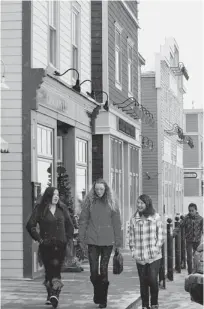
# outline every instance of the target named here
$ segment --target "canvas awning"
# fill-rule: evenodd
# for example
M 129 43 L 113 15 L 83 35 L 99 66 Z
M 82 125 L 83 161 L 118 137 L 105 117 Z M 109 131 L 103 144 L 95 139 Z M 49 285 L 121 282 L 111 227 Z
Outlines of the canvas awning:
M 0 147 L 1 153 L 8 153 L 9 151 L 9 147 L 8 142 L 6 142 L 0 135 Z

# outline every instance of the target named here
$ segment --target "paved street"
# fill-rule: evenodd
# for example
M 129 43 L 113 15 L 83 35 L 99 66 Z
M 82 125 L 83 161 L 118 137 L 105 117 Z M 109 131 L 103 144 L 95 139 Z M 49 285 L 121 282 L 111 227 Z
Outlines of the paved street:
M 2 281 L 2 308 L 9 309 L 15 308 L 16 309 L 26 309 L 45 308 L 44 304 L 45 300 L 45 289 L 42 283 L 42 279 L 40 280 L 29 281 L 17 280 L 19 281 L 5 280 Z M 108 308 L 125 309 L 136 300 L 139 298 L 139 286 L 138 277 L 135 264 L 130 257 L 129 252 L 124 252 L 124 272 L 120 275 L 112 275 L 112 258 L 111 258 L 109 274 L 110 284 L 108 303 Z M 89 309 L 98 307 L 92 302 L 93 294 L 92 296 L 93 291 L 92 286 L 89 280 L 89 269 L 88 265 L 84 265 L 84 272 L 78 273 L 63 273 L 63 281 L 65 285 L 60 296 L 60 302 L 59 309 L 65 308 L 68 309 Z

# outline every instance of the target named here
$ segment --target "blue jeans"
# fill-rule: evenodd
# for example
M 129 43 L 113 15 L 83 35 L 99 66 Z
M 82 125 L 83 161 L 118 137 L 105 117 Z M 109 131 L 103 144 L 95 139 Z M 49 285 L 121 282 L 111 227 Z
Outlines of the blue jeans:
M 160 259 L 148 264 L 142 265 L 137 263 L 137 267 L 139 276 L 140 284 L 140 291 L 142 302 L 142 306 L 145 307 L 149 308 L 149 289 L 150 287 L 151 302 L 151 306 L 156 305 L 158 305 L 158 295 L 159 291 L 158 278 L 160 263 Z

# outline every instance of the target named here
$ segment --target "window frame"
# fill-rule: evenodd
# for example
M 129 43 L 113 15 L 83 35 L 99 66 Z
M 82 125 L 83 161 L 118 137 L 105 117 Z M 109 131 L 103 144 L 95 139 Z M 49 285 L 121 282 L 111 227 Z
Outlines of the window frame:
M 111 179 L 111 187 L 112 189 L 116 194 L 119 201 L 120 210 L 122 211 L 123 193 L 122 194 L 123 180 L 123 141 L 114 137 L 112 137 L 110 138 L 111 146 L 111 165 L 110 169 Z M 119 186 L 118 191 L 116 187 L 118 182 Z M 120 154 L 119 152 L 120 149 Z
M 134 47 L 134 43 L 132 39 L 130 38 L 128 38 L 127 41 L 127 57 L 128 69 L 127 67 L 128 73 L 128 93 L 129 97 L 132 97 L 133 95 L 133 59 L 134 51 L 133 53 Z M 132 55 L 130 60 L 129 53 L 129 48 L 131 49 L 131 53 Z M 129 69 L 131 66 L 131 77 L 130 79 L 130 74 Z
M 76 194 L 78 194 L 77 189 L 77 169 L 81 169 L 85 170 L 85 194 L 87 194 L 88 186 L 88 141 L 80 137 L 77 137 L 76 140 Z M 86 160 L 79 160 L 80 144 L 82 144 L 82 154 L 83 152 L 82 158 L 84 155 L 85 159 Z M 83 145 L 85 146 L 83 150 Z
M 55 68 L 58 68 L 59 64 L 59 58 L 60 50 L 59 43 L 59 5 L 58 1 L 48 1 L 48 65 Z M 54 33 L 55 38 L 54 41 L 52 48 L 51 45 L 51 33 Z M 54 61 L 51 58 L 51 53 L 53 53 L 55 58 Z M 53 15 L 55 20 L 54 22 L 50 20 L 53 18 Z M 51 14 L 51 8 L 52 10 L 52 17 Z M 54 48 L 52 51 L 50 50 L 53 48 Z M 53 7 L 54 9 L 54 14 L 53 11 Z
M 40 182 L 41 184 L 41 190 L 42 188 L 43 183 L 41 183 L 39 178 L 38 167 L 39 161 L 49 163 L 51 164 L 52 171 L 51 172 L 51 180 L 52 186 L 54 183 L 54 142 L 54 128 L 51 128 L 47 126 L 37 123 L 37 182 Z M 42 140 L 42 130 L 44 130 L 46 131 L 46 138 L 47 140 L 48 135 L 47 132 L 49 132 L 51 133 L 50 138 L 51 136 L 51 141 L 50 146 L 51 152 L 43 152 L 42 149 L 42 144 L 44 144 Z M 41 130 L 41 137 L 39 140 L 39 132 L 38 128 L 39 129 Z M 39 151 L 39 141 L 40 139 L 41 147 L 41 151 Z M 48 146 L 48 141 L 46 140 L 46 150 Z
M 80 49 L 81 27 L 81 8 L 79 4 L 75 2 L 72 4 L 71 15 L 71 67 L 76 69 L 79 73 L 80 75 L 80 61 L 81 53 Z M 74 71 L 72 71 L 72 82 L 76 82 L 77 78 L 77 73 Z M 77 65 L 75 68 L 74 59 L 74 48 L 77 52 Z M 73 16 L 77 17 L 76 18 L 75 23 L 75 32 L 73 29 Z M 74 38 L 75 36 L 75 41 L 72 34 L 75 33 Z M 74 43 L 73 41 L 74 39 Z
M 122 51 L 121 44 L 122 32 L 122 28 L 116 21 L 115 23 L 115 32 L 114 30 L 115 36 L 115 86 L 120 90 L 122 90 Z M 119 45 L 117 44 L 116 39 L 116 33 L 120 34 L 119 35 Z M 117 58 L 119 59 L 117 65 L 116 60 Z M 118 57 L 116 55 L 118 52 Z

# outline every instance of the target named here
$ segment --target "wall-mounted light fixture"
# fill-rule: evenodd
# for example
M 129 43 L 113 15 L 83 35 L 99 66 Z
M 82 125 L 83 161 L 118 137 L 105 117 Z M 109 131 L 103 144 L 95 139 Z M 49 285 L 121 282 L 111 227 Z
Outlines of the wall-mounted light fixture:
M 147 178 L 149 181 L 151 179 L 152 180 L 156 178 L 159 174 L 160 173 L 153 174 L 155 175 L 150 175 L 149 172 L 144 172 L 144 174 Z
M 184 62 L 179 62 L 177 67 L 171 67 L 171 69 L 174 73 L 174 74 L 178 76 L 180 75 L 184 75 L 185 79 L 188 80 L 189 78 L 189 76 L 186 68 L 184 64 L 182 63 Z
M 57 71 L 54 71 L 53 75 L 54 74 L 56 76 L 60 77 L 64 75 L 68 72 L 71 71 L 75 71 L 77 73 L 77 77 L 76 84 L 71 88 L 78 92 L 80 92 L 81 88 L 80 87 L 80 83 L 79 74 L 78 70 L 74 69 L 75 68 L 71 68 L 65 71 L 65 72 L 61 74 Z
M 0 152 L 3 153 L 9 153 L 9 147 L 8 142 L 6 142 L 0 135 Z
M 119 103 L 113 102 L 113 105 L 118 107 L 118 109 L 121 109 L 133 118 L 136 119 L 140 119 L 144 122 L 152 127 L 154 127 L 155 122 L 153 116 L 143 105 L 139 104 L 135 98 L 133 97 L 129 97 L 131 98 L 128 98 L 124 101 Z
M 147 148 L 151 151 L 152 151 L 154 147 L 153 146 L 153 141 L 147 137 L 146 136 L 142 136 L 142 148 Z
M 103 106 L 104 110 L 109 111 L 109 98 L 107 92 L 100 90 L 92 90 L 91 94 L 90 92 L 87 92 L 87 95 L 91 97 L 95 100 L 96 100 L 97 96 L 103 93 L 105 94 L 107 99 L 106 100 L 104 105 L 103 103 Z
M 194 148 L 193 139 L 189 136 L 184 135 L 182 140 L 178 140 L 179 143 L 184 144 L 189 144 L 187 145 L 191 148 Z
M 176 124 L 173 124 L 171 129 L 169 130 L 164 130 L 167 134 L 171 136 L 174 135 L 179 135 L 177 136 L 181 139 L 183 139 L 184 136 L 183 131 L 178 124 L 174 123 Z
M 5 64 L 1 59 L 1 62 L 3 66 L 3 68 L 1 78 L 1 89 L 3 89 L 8 90 L 9 88 L 10 87 L 6 84 L 5 71 Z

